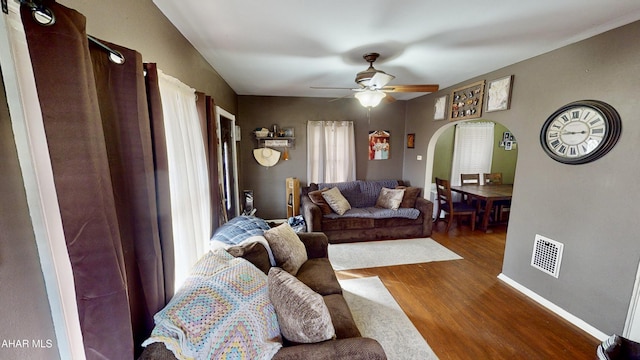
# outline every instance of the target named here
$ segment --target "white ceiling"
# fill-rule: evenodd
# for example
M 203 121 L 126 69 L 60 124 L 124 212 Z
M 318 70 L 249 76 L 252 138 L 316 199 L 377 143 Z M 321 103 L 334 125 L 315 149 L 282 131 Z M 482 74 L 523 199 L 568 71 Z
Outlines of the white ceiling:
M 640 19 L 640 0 L 478 0 L 466 1 L 402 0 L 398 1 L 380 0 L 274 0 L 270 1 L 248 0 L 152 0 L 159 8 L 239 95 L 301 96 L 306 97 L 339 97 L 349 94 L 349 90 L 315 90 L 310 86 L 353 87 L 356 73 L 367 68 L 368 64 L 361 57 L 367 52 L 378 52 L 382 55 L 373 66 L 397 77 L 389 84 L 440 84 L 441 89 L 480 75 L 578 41 Z M 393 94 L 398 99 L 410 99 L 423 93 Z

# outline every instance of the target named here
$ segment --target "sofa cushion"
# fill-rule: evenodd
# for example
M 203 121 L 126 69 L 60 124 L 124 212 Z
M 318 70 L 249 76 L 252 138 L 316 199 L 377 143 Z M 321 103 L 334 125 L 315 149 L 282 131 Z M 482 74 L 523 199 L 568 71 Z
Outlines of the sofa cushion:
M 328 309 L 331 316 L 332 323 L 334 327 L 337 339 L 340 339 L 356 337 L 360 337 L 361 333 L 357 327 L 352 315 L 351 311 L 343 296 L 338 294 L 333 294 L 331 295 L 324 296 L 324 301 Z
M 330 222 L 324 220 L 349 219 L 359 218 L 366 219 L 379 219 L 396 217 L 399 218 L 403 218 L 416 219 L 420 217 L 420 211 L 415 208 L 399 208 L 396 210 L 387 209 L 372 207 L 367 208 L 353 208 L 341 215 L 336 214 L 334 213 L 323 216 L 322 229 L 325 231 L 324 224 Z
M 353 207 L 358 207 L 361 205 L 357 202 L 360 196 L 360 190 L 359 181 L 347 181 L 349 182 L 327 183 L 321 183 L 317 184 L 320 189 L 327 188 L 331 189 L 336 187 L 347 200 L 351 205 Z
M 271 264 L 267 250 L 263 244 L 258 242 L 249 242 L 239 245 L 233 246 L 225 250 L 234 257 L 241 257 L 250 262 L 259 269 L 267 275 L 272 264 Z
M 269 295 L 275 309 L 282 336 L 290 341 L 297 343 L 314 343 L 332 339 L 336 335 L 329 310 L 322 297 L 289 273 L 279 268 L 275 267 L 270 270 L 268 275 Z
M 387 188 L 394 189 L 398 184 L 398 180 L 370 180 L 366 181 L 360 181 L 358 184 L 360 189 L 360 193 L 362 197 L 357 207 L 374 207 L 376 203 L 378 197 L 382 188 L 386 187 Z
M 321 295 L 341 294 L 342 290 L 336 277 L 335 272 L 328 258 L 317 258 L 315 259 L 310 259 L 303 264 L 296 275 L 297 279 L 302 282 L 313 290 Z
M 267 240 L 272 251 L 276 262 L 276 266 L 282 267 L 286 271 L 295 276 L 302 264 L 307 261 L 307 254 L 305 246 L 290 226 L 286 222 L 276 227 L 268 230 L 264 232 L 264 236 Z
M 324 189 L 309 192 L 308 195 L 312 202 L 317 205 L 321 210 L 322 214 L 329 214 L 333 211 L 329 205 L 322 195 L 322 193 L 330 189 L 326 188 L 323 188 Z
M 344 214 L 348 210 L 352 208 L 350 204 L 337 187 L 335 187 L 322 193 L 322 197 L 326 200 L 328 204 L 334 212 L 340 215 Z
M 421 189 L 417 187 L 409 187 L 400 185 L 395 188 L 405 190 L 403 198 L 399 208 L 414 208 L 417 197 L 420 195 Z
M 396 210 L 398 209 L 402 201 L 404 195 L 405 189 L 396 189 L 382 188 L 380 192 L 376 202 L 375 207 Z

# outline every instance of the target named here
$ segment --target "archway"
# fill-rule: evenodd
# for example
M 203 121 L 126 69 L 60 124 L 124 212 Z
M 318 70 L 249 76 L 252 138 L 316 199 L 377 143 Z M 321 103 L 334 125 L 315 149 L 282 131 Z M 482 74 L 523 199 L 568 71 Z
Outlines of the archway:
M 505 184 L 513 184 L 516 170 L 518 152 L 516 138 L 509 128 L 498 122 L 488 119 L 475 119 L 447 123 L 435 131 L 427 145 L 426 162 L 424 183 L 425 195 L 433 201 L 436 197 L 435 193 L 434 176 L 451 180 L 450 176 L 452 169 L 450 162 L 453 160 L 454 136 L 454 132 L 452 128 L 456 125 L 466 122 L 491 122 L 495 124 L 494 131 L 494 144 L 491 171 L 501 173 Z M 434 216 L 438 213 L 436 204 L 435 203 Z

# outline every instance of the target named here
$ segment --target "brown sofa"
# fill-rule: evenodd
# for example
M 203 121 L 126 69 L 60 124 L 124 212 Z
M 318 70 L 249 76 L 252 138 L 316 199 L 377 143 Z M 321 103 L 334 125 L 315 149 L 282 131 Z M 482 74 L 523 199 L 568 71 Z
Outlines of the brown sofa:
M 432 232 L 432 223 L 433 203 L 421 197 L 417 188 L 412 188 L 418 191 L 413 208 L 419 212 L 416 218 L 400 217 L 401 213 L 406 213 L 409 209 L 398 209 L 399 211 L 375 208 L 376 200 L 382 187 L 393 188 L 405 186 L 401 180 L 384 180 L 366 181 L 358 180 L 358 181 L 338 183 L 313 183 L 302 189 L 301 204 L 301 212 L 309 232 L 323 232 L 328 238 L 330 243 L 339 243 L 378 240 L 429 237 Z M 353 208 L 341 216 L 334 213 L 324 213 L 319 205 L 313 202 L 309 196 L 310 192 L 333 187 L 337 187 Z
M 323 233 L 300 233 L 299 236 L 306 248 L 308 259 L 299 270 L 296 277 L 316 292 L 322 295 L 329 310 L 336 333 L 336 339 L 312 344 L 297 344 L 289 343 L 285 340 L 283 346 L 272 359 L 278 360 L 309 359 L 326 360 L 382 360 L 387 358 L 380 344 L 374 339 L 362 337 L 342 294 L 342 290 L 328 258 L 328 239 Z M 227 250 L 233 255 L 243 257 L 267 274 L 270 268 L 269 256 L 264 246 L 258 242 L 233 247 Z M 167 350 L 163 343 L 154 343 L 146 347 L 139 360 L 176 360 L 171 351 Z

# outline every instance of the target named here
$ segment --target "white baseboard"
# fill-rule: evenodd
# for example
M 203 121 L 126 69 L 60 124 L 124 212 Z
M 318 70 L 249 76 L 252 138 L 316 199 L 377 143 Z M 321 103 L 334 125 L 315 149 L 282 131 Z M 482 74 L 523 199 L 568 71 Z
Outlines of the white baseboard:
M 497 278 L 538 303 L 571 323 L 589 334 L 602 341 L 606 340 L 609 336 L 592 326 L 546 299 L 529 289 L 513 280 L 502 273 Z

